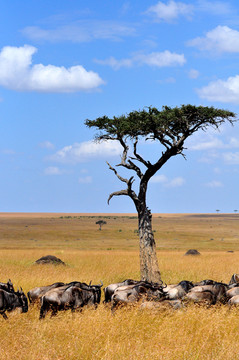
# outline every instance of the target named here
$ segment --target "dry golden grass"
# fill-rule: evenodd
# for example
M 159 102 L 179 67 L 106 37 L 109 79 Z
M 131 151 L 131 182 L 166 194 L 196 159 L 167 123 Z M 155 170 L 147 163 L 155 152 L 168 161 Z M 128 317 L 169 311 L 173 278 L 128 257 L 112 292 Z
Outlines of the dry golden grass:
M 138 306 L 119 309 L 113 317 L 108 306 L 101 304 L 97 310 L 85 309 L 82 313 L 60 312 L 54 319 L 47 315 L 45 320 L 39 321 L 39 309 L 36 305 L 25 314 L 11 313 L 7 322 L 0 317 L 0 359 L 45 360 L 62 359 L 104 359 L 108 360 L 121 359 L 232 359 L 239 359 L 239 309 L 230 309 L 226 306 L 206 308 L 197 306 L 190 306 L 181 310 L 140 310 Z M 11 278 L 15 286 L 22 286 L 25 292 L 38 285 L 45 285 L 58 281 L 68 282 L 75 280 L 98 283 L 102 280 L 104 285 L 129 278 L 139 279 L 139 267 L 137 235 L 134 231 L 137 227 L 137 220 L 134 216 L 105 218 L 107 223 L 100 232 L 95 224 L 99 217 L 62 218 L 50 214 L 47 218 L 41 214 L 35 217 L 23 216 L 0 216 L 0 264 L 1 282 Z M 196 281 L 208 278 L 228 282 L 232 274 L 239 271 L 238 233 L 239 235 L 238 214 L 227 216 L 216 216 L 163 215 L 154 217 L 154 224 L 156 239 L 161 239 L 158 243 L 158 258 L 163 280 L 167 283 L 175 283 L 184 279 Z M 68 266 L 34 265 L 34 261 L 47 253 L 61 258 Z M 196 248 L 203 254 L 197 257 L 183 256 L 188 248 Z M 235 250 L 228 254 L 227 250 Z

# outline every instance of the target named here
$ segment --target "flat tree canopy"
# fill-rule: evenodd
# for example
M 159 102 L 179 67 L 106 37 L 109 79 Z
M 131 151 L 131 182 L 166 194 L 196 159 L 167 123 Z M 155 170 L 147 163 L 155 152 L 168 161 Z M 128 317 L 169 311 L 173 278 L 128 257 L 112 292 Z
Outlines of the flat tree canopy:
M 109 168 L 113 171 L 120 181 L 126 184 L 126 189 L 116 191 L 109 195 L 108 203 L 113 196 L 125 195 L 130 197 L 133 201 L 137 210 L 139 223 L 140 255 L 141 276 L 143 280 L 156 281 L 160 280 L 160 274 L 157 263 L 155 243 L 152 230 L 151 219 L 151 214 L 146 203 L 146 197 L 148 182 L 163 165 L 173 156 L 180 154 L 186 156 L 183 152 L 185 140 L 198 130 L 206 131 L 210 127 L 217 129 L 225 122 L 232 124 L 236 121 L 236 114 L 231 111 L 210 107 L 187 105 L 183 105 L 179 107 L 170 108 L 172 107 L 164 106 L 161 111 L 154 107 L 149 107 L 142 110 L 129 112 L 129 114 L 111 118 L 104 116 L 98 118 L 94 120 L 86 120 L 85 123 L 89 128 L 95 128 L 99 131 L 95 138 L 97 141 L 112 140 L 118 141 L 122 146 L 122 151 L 121 162 L 115 166 L 121 166 L 129 170 L 134 172 L 139 179 L 139 187 L 137 192 L 133 190 L 134 175 L 128 178 L 123 178 L 114 167 L 108 164 Z M 163 151 L 159 151 L 157 160 L 153 162 L 139 154 L 138 149 L 138 142 L 141 137 L 146 140 L 157 141 L 163 145 Z M 131 140 L 132 146 L 132 151 L 130 156 L 129 152 L 129 144 L 128 140 Z

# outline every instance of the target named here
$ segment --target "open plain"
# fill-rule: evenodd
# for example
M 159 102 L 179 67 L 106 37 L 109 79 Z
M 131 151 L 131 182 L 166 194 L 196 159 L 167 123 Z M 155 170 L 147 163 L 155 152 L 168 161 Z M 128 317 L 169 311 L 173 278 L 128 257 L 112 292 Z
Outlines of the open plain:
M 61 312 L 53 319 L 48 315 L 45 320 L 39 321 L 39 310 L 38 306 L 30 307 L 27 314 L 9 313 L 9 321 L 0 318 L 0 358 L 13 359 L 87 359 L 194 359 L 239 359 L 239 309 L 235 308 L 229 309 L 226 305 L 207 308 L 194 305 L 178 310 L 140 310 L 138 306 L 118 309 L 113 317 L 109 307 L 101 304 L 97 310 L 84 309 L 82 313 Z M 0 213 L 0 281 L 5 282 L 10 278 L 16 287 L 21 286 L 25 292 L 36 286 L 47 285 L 57 281 L 68 282 L 76 280 L 98 284 L 102 279 L 104 286 L 128 278 L 139 279 L 139 260 L 137 230 L 137 218 L 135 214 L 34 214 Z M 239 273 L 239 214 L 154 214 L 153 225 L 158 252 L 158 259 L 163 281 L 168 284 L 183 280 L 198 281 L 208 278 L 229 283 L 232 273 Z M 68 266 L 35 265 L 34 261 L 45 255 L 54 255 L 62 259 Z M 197 249 L 201 256 L 183 256 L 188 249 Z M 94 223 L 101 219 L 107 222 L 101 229 Z

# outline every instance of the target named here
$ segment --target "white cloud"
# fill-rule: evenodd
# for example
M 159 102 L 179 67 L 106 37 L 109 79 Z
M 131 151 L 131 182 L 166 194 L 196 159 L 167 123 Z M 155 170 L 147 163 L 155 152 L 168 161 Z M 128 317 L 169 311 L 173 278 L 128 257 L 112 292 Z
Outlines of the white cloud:
M 130 59 L 125 59 L 117 60 L 112 56 L 107 59 L 103 60 L 101 60 L 95 59 L 94 62 L 99 64 L 102 65 L 107 65 L 111 67 L 115 70 L 119 70 L 122 67 L 132 67 L 133 63 L 133 60 L 129 58 Z
M 181 177 L 177 177 L 175 178 L 170 181 L 169 182 L 166 186 L 169 187 L 178 187 L 182 186 L 185 182 L 185 179 Z
M 22 47 L 15 47 L 7 46 L 2 49 L 0 53 L 0 85 L 9 89 L 20 91 L 54 92 L 62 93 L 67 92 L 65 93 L 91 90 L 96 88 L 104 83 L 97 73 L 91 71 L 87 71 L 80 65 L 75 66 L 68 68 L 51 65 L 46 66 L 41 64 L 32 65 L 32 56 L 37 50 L 34 46 L 25 45 Z
M 35 41 L 45 41 L 56 42 L 69 41 L 75 43 L 89 42 L 91 41 L 100 39 L 105 40 L 119 41 L 123 37 L 134 36 L 136 32 L 135 28 L 130 23 L 130 25 L 123 23 L 114 21 L 80 20 L 82 21 L 77 21 L 70 24 L 58 26 L 53 29 L 44 29 L 37 26 L 31 26 L 27 27 L 22 30 L 23 35 Z
M 201 50 L 205 51 L 222 53 L 224 52 L 235 53 L 239 52 L 239 32 L 230 28 L 227 26 L 219 26 L 214 29 L 206 33 L 206 37 L 198 37 L 192 40 L 187 43 L 189 46 L 193 46 Z
M 201 151 L 202 150 L 206 150 L 218 148 L 223 148 L 225 146 L 223 142 L 217 138 L 213 137 L 212 137 L 206 141 L 196 143 L 190 146 L 189 150 L 197 150 Z
M 204 12 L 206 12 L 210 14 L 218 15 L 233 14 L 234 12 L 234 11 L 230 4 L 224 1 L 218 1 L 198 0 L 197 9 L 197 11 Z
M 238 148 L 239 146 L 239 139 L 235 138 L 236 137 L 231 137 L 227 139 L 227 142 L 224 142 L 216 136 L 212 134 L 204 134 L 203 132 L 203 138 L 201 135 L 195 136 L 187 141 L 186 147 L 190 150 L 196 150 L 201 151 L 205 150 L 222 149 Z
M 152 177 L 150 181 L 152 183 L 165 183 L 169 180 L 168 179 L 165 175 L 156 175 Z
M 92 159 L 99 158 L 106 158 L 110 156 L 116 156 L 121 155 L 122 151 L 122 147 L 118 142 L 114 141 L 106 141 L 99 143 L 91 141 L 86 141 L 88 142 L 76 143 L 72 145 L 66 146 L 48 158 L 53 161 L 57 161 L 67 163 L 76 163 L 85 162 Z
M 230 77 L 226 80 L 221 80 L 221 79 L 214 81 L 210 82 L 208 85 L 197 90 L 198 93 L 200 97 L 206 99 L 210 101 L 216 101 L 228 103 L 232 103 L 239 104 L 239 75 L 237 75 L 233 77 Z
M 49 141 L 46 141 L 39 143 L 39 145 L 41 148 L 50 149 L 54 149 L 55 146 Z
M 223 184 L 219 181 L 214 180 L 205 184 L 206 186 L 212 188 L 216 188 L 223 187 Z
M 82 184 L 85 184 L 92 183 L 92 177 L 90 176 L 87 176 L 83 177 L 79 177 L 78 182 Z
M 239 152 L 228 152 L 223 154 L 223 158 L 225 162 L 226 163 L 231 165 L 235 165 L 239 164 Z
M 199 71 L 195 69 L 191 69 L 188 73 L 189 78 L 192 79 L 197 79 L 198 78 L 200 73 L 199 72 Z
M 153 52 L 149 54 L 136 54 L 129 58 L 118 60 L 113 57 L 104 60 L 100 60 L 96 59 L 94 61 L 99 64 L 103 65 L 107 65 L 111 66 L 114 70 L 118 70 L 122 67 L 131 67 L 134 65 L 146 65 L 156 67 L 162 67 L 181 66 L 185 64 L 186 60 L 184 54 L 173 53 L 167 50 L 161 52 Z
M 183 16 L 190 19 L 193 13 L 193 6 L 182 2 L 170 0 L 167 4 L 166 4 L 161 1 L 160 1 L 155 5 L 151 6 L 146 12 L 146 13 L 151 14 L 159 21 L 171 22 L 178 18 L 179 16 Z
M 44 174 L 47 175 L 60 175 L 64 172 L 62 171 L 57 167 L 51 166 L 49 167 L 48 167 L 44 170 Z
M 181 186 L 185 183 L 185 179 L 181 177 L 176 177 L 170 180 L 164 175 L 155 175 L 155 176 L 151 178 L 150 182 L 153 183 L 160 183 L 164 185 L 166 187 L 177 187 Z
M 173 53 L 167 50 L 163 51 L 165 52 L 154 52 L 150 54 L 144 55 L 144 54 L 136 56 L 134 61 L 138 61 L 140 63 L 145 64 L 151 66 L 162 67 L 175 66 L 179 65 L 181 66 L 185 64 L 186 60 L 183 54 L 181 54 Z

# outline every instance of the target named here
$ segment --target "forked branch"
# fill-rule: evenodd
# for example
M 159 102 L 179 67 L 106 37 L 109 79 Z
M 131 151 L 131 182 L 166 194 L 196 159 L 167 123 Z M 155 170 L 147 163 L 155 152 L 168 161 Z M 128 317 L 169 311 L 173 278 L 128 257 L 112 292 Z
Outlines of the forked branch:
M 109 166 L 110 170 L 112 170 L 118 178 L 119 180 L 127 184 L 127 189 L 114 192 L 110 194 L 107 202 L 109 203 L 112 197 L 115 196 L 126 195 L 130 197 L 134 202 L 135 204 L 138 202 L 138 198 L 136 194 L 132 189 L 132 185 L 134 181 L 134 177 L 133 176 L 128 179 L 121 177 L 115 169 L 107 162 L 108 166 Z

